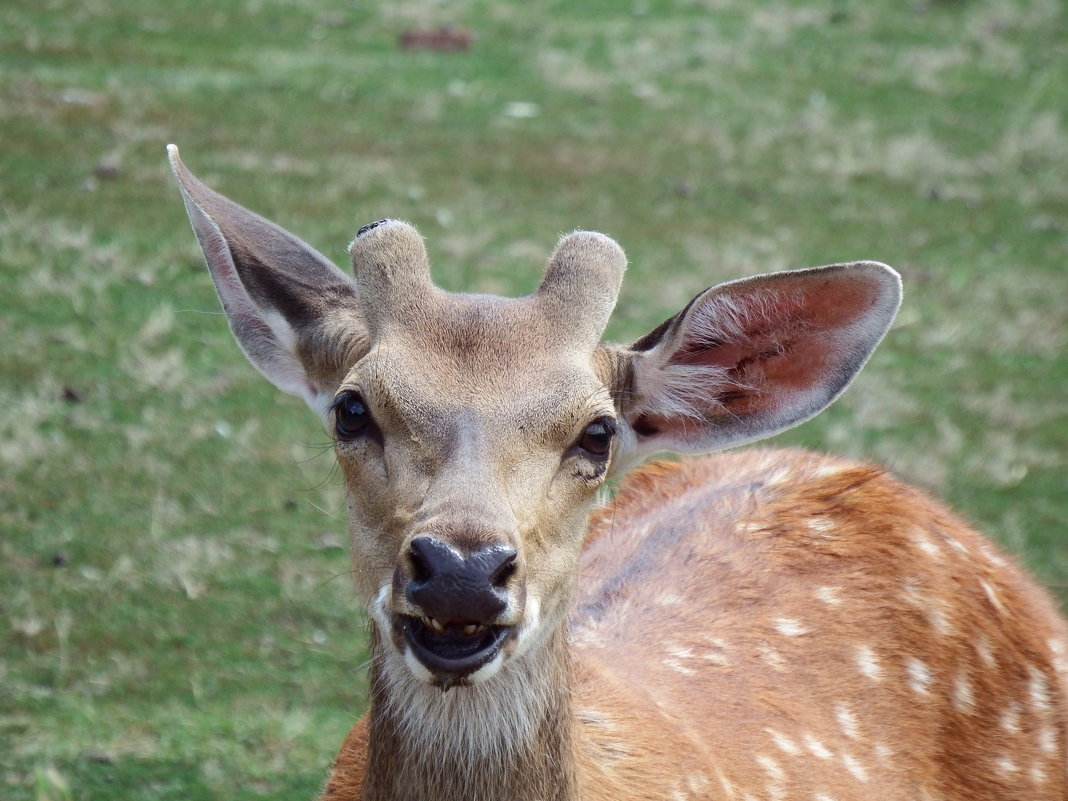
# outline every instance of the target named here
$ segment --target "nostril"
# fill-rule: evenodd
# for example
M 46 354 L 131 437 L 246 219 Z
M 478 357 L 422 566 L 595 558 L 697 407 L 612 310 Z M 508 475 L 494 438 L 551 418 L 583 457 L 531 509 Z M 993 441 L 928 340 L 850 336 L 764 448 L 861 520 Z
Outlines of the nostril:
M 509 548 L 502 555 L 503 559 L 501 563 L 491 574 L 489 579 L 492 586 L 502 590 L 515 573 L 517 568 L 517 554 L 514 550 Z
M 425 584 L 433 577 L 434 573 L 427 554 L 423 546 L 422 537 L 412 541 L 408 553 L 411 569 L 411 578 L 414 583 L 419 584 Z

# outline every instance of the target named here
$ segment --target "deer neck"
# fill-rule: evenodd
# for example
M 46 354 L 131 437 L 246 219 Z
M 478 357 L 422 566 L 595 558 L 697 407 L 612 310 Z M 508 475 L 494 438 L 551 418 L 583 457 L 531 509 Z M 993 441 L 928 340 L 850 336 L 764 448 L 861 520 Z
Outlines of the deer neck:
M 499 801 L 506 798 L 518 801 L 573 801 L 577 795 L 572 733 L 571 676 L 565 633 L 562 624 L 544 645 L 514 660 L 501 673 L 482 684 L 443 690 L 415 680 L 405 666 L 395 663 L 375 635 L 373 642 L 369 744 L 364 801 Z

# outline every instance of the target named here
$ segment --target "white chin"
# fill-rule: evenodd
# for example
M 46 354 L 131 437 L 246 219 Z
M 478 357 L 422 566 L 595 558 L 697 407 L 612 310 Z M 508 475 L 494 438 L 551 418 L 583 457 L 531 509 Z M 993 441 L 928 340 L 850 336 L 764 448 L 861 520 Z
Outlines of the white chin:
M 530 650 L 531 646 L 543 640 L 545 628 L 541 626 L 541 609 L 540 602 L 537 597 L 529 596 L 526 605 L 522 622 L 516 635 L 515 646 L 513 657 L 518 658 Z
M 418 681 L 429 684 L 434 684 L 435 680 L 434 676 L 415 656 L 410 648 L 405 647 L 403 653 L 403 658 L 405 663 L 413 675 Z
M 468 676 L 466 680 L 470 684 L 477 684 L 486 681 L 494 676 L 500 671 L 504 661 L 503 649 L 495 655 L 494 658 Z

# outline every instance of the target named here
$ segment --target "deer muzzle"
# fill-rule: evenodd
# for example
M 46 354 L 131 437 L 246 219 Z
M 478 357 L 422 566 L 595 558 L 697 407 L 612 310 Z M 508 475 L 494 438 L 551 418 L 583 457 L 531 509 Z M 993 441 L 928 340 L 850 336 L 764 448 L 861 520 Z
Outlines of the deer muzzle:
M 402 595 L 411 614 L 397 614 L 395 622 L 415 657 L 445 686 L 465 678 L 494 659 L 514 632 L 514 626 L 504 622 L 509 608 L 518 555 L 515 548 L 504 544 L 488 545 L 465 553 L 448 543 L 432 536 L 423 535 L 413 538 L 395 573 L 394 596 Z

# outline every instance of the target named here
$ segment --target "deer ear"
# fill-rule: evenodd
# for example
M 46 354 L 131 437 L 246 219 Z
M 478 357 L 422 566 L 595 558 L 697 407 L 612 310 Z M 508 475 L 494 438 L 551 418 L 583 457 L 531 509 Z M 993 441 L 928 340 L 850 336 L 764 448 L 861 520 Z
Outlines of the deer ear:
M 324 419 L 338 384 L 366 346 L 366 329 L 358 311 L 354 281 L 309 245 L 273 223 L 222 196 L 202 183 L 184 166 L 174 145 L 167 147 L 171 168 L 178 182 L 192 227 L 201 245 L 211 275 L 234 336 L 250 361 L 278 388 L 301 397 Z
M 630 385 L 623 411 L 639 456 L 658 450 L 705 452 L 763 438 L 805 421 L 830 404 L 853 379 L 890 326 L 901 300 L 900 276 L 889 267 L 875 262 L 859 262 L 798 271 L 775 273 L 723 284 L 709 289 L 695 297 L 685 309 L 634 344 L 628 353 Z

